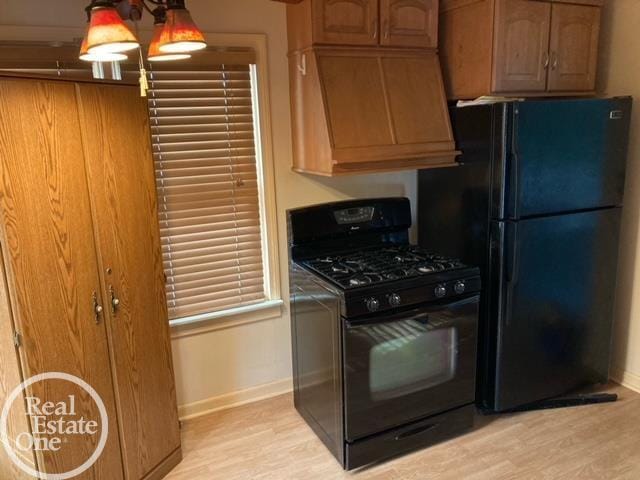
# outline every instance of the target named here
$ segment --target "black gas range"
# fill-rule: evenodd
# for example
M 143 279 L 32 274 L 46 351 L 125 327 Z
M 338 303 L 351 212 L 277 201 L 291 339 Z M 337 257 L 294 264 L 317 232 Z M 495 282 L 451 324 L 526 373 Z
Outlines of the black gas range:
M 480 276 L 478 269 L 411 245 L 408 240 L 411 217 L 409 201 L 405 197 L 341 202 L 288 211 L 295 398 L 296 408 L 345 468 L 351 469 L 439 441 L 469 428 L 473 423 Z

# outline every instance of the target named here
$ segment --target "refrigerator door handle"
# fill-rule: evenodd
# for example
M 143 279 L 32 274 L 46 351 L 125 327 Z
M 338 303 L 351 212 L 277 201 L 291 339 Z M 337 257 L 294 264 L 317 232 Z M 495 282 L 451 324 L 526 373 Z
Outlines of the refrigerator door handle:
M 507 250 L 507 259 L 505 267 L 506 272 L 505 313 L 504 317 L 505 321 L 505 326 L 509 326 L 512 315 L 512 309 L 514 293 L 515 288 L 518 282 L 519 274 L 519 257 L 518 230 L 518 222 L 510 222 L 506 224 L 507 226 L 507 236 L 506 240 Z
M 518 218 L 519 191 L 519 158 L 518 153 L 514 150 L 510 155 L 510 160 L 509 164 L 510 168 L 510 207 L 509 217 L 516 219 Z
M 506 213 L 506 218 L 516 219 L 519 218 L 520 191 L 520 160 L 518 151 L 519 143 L 519 135 L 520 109 L 519 105 L 514 104 L 512 114 L 512 122 L 510 144 L 510 150 L 508 156 L 508 175 L 509 181 L 508 192 L 508 196 L 505 200 L 509 201 Z

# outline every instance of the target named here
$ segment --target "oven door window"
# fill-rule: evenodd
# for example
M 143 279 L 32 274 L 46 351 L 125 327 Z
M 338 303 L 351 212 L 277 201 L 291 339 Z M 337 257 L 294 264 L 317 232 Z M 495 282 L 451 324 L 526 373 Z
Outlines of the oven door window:
M 429 328 L 429 325 L 416 320 L 411 320 L 390 324 L 374 325 L 361 332 L 375 338 L 375 345 L 370 349 L 369 370 L 369 380 L 371 395 L 374 401 L 388 400 L 440 385 L 454 379 L 456 372 L 457 329 L 452 327 L 440 329 Z

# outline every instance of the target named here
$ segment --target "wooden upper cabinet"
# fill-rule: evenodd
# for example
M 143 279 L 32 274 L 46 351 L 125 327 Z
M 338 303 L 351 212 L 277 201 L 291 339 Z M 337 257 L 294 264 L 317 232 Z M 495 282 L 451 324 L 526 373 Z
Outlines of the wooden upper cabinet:
M 547 3 L 524 0 L 498 0 L 496 8 L 495 29 L 495 45 L 493 81 L 493 92 L 544 92 L 546 88 L 549 59 L 548 53 L 551 4 Z
M 287 23 L 290 52 L 316 45 L 382 46 L 400 47 L 437 48 L 438 0 L 303 0 L 297 3 L 287 5 Z
M 292 109 L 294 137 L 294 171 L 332 176 L 337 175 L 455 165 L 456 152 L 450 126 L 437 54 L 432 50 L 421 51 L 373 48 L 355 49 L 317 47 L 307 52 L 297 52 L 291 56 L 292 88 Z M 298 67 L 301 62 L 307 64 L 304 74 Z
M 600 8 L 588 6 L 564 4 L 553 4 L 551 19 L 550 48 L 551 64 L 549 74 L 549 91 L 559 91 L 594 90 L 595 86 L 598 49 L 600 18 Z
M 378 43 L 379 28 L 378 5 L 378 0 L 316 0 L 312 1 L 313 9 L 313 35 L 316 43 L 363 45 L 374 45 Z
M 531 96 L 575 95 L 589 95 L 594 94 L 598 52 L 598 41 L 602 0 L 440 0 L 439 45 L 447 94 L 450 99 L 469 99 L 484 95 Z
M 433 48 L 437 48 L 438 5 L 437 0 L 380 0 L 381 45 Z

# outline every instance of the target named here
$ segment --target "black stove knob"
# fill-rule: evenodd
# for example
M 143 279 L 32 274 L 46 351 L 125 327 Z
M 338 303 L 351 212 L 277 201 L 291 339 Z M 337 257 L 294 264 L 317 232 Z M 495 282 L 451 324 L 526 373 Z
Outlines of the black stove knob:
M 446 287 L 443 285 L 439 285 L 435 288 L 434 293 L 437 298 L 441 298 L 445 296 L 447 292 Z
M 401 298 L 396 292 L 388 296 L 388 301 L 390 305 L 390 306 L 395 307 L 399 306 L 401 303 Z
M 454 290 L 456 294 L 462 294 L 464 293 L 466 289 L 466 285 L 464 281 L 457 281 L 454 286 Z
M 370 312 L 374 312 L 378 310 L 380 306 L 379 302 L 376 298 L 372 297 L 365 300 L 365 304 L 367 308 Z

